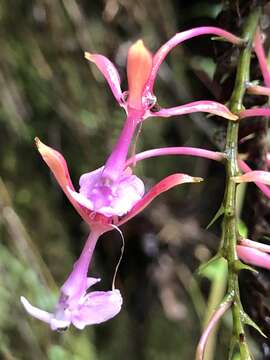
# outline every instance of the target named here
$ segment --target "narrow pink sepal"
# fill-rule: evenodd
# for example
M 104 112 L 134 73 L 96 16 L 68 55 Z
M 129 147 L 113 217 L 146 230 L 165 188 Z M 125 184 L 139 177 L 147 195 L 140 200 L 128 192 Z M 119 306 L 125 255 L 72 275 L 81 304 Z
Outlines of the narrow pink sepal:
M 211 333 L 221 318 L 230 307 L 232 303 L 232 300 L 228 300 L 220 304 L 220 305 L 211 317 L 208 324 L 204 330 L 199 341 L 196 352 L 196 360 L 203 360 L 204 358 L 204 354 L 205 352 L 208 339 Z
M 237 245 L 237 254 L 240 259 L 247 263 L 252 265 L 261 267 L 266 269 L 270 269 L 270 255 L 262 251 L 247 246 Z
M 25 297 L 21 296 L 20 298 L 21 302 L 28 314 L 40 320 L 49 324 L 52 318 L 52 314 L 45 311 L 37 308 L 31 305 L 29 302 Z
M 231 120 L 237 120 L 238 116 L 230 112 L 230 110 L 225 106 L 224 105 L 214 101 L 210 101 L 204 100 L 202 101 L 198 101 L 175 107 L 166 109 L 162 109 L 159 111 L 152 114 L 152 116 L 168 117 L 177 115 L 181 115 L 190 113 L 199 112 L 205 112 L 217 115 L 225 118 Z
M 102 55 L 98 54 L 92 54 L 88 52 L 85 52 L 85 58 L 90 61 L 96 64 L 96 65 L 106 80 L 114 96 L 118 103 L 122 106 L 122 92 L 120 82 L 121 84 L 120 77 L 118 71 L 111 61 L 109 59 Z
M 89 223 L 89 217 L 86 212 L 81 206 L 70 194 L 68 188 L 75 192 L 69 173 L 66 161 L 62 155 L 57 151 L 41 142 L 38 138 L 35 138 L 37 148 L 43 159 L 46 163 L 54 175 L 55 178 L 62 189 L 74 207 L 80 215 L 85 221 Z
M 255 52 L 257 56 L 260 67 L 264 80 L 266 86 L 269 87 L 270 87 L 270 74 L 268 66 L 267 61 L 263 47 L 262 42 L 262 37 L 259 28 L 258 28 L 255 35 L 254 48 Z
M 239 245 L 241 245 L 247 247 L 253 248 L 263 252 L 270 253 L 270 245 L 267 245 L 267 244 L 254 241 L 247 239 L 242 239 L 239 241 Z
M 161 64 L 164 60 L 168 53 L 176 46 L 187 40 L 200 35 L 205 35 L 210 34 L 225 38 L 225 39 L 234 44 L 240 45 L 243 41 L 243 40 L 229 32 L 226 31 L 220 28 L 214 27 L 199 27 L 184 31 L 176 34 L 158 50 L 154 56 L 153 61 L 153 66 L 148 82 L 148 89 L 152 92 L 154 82 L 158 71 Z
M 247 92 L 250 94 L 261 95 L 270 96 L 270 87 L 255 85 L 250 85 L 249 87 L 248 85 Z
M 239 113 L 239 118 L 244 118 L 251 117 L 262 116 L 269 117 L 270 115 L 270 108 L 254 108 L 250 109 L 244 110 Z
M 257 182 L 262 183 L 268 185 L 270 185 L 270 172 L 257 170 L 255 171 L 251 171 L 239 176 L 236 176 L 232 178 L 235 182 L 239 183 L 248 182 Z
M 255 182 L 256 186 L 269 198 L 270 198 L 270 188 L 266 185 L 263 184 L 259 182 Z M 246 173 L 249 172 L 253 171 L 252 170 L 243 160 L 238 160 L 238 163 L 241 170 Z
M 186 174 L 174 174 L 165 178 L 151 188 L 149 192 L 139 201 L 137 203 L 131 210 L 128 214 L 121 219 L 117 225 L 119 226 L 126 222 L 135 216 L 142 211 L 158 196 L 162 193 L 167 191 L 172 188 L 178 185 L 185 183 L 199 182 L 203 180 L 202 178 L 194 177 L 190 176 Z
M 199 157 L 217 161 L 222 161 L 224 158 L 224 154 L 220 152 L 217 152 L 203 149 L 194 147 L 167 147 L 163 148 L 160 148 L 148 150 L 137 154 L 128 159 L 126 163 L 126 167 L 130 166 L 134 164 L 139 161 L 150 158 L 155 157 L 161 156 L 176 155 L 192 156 Z

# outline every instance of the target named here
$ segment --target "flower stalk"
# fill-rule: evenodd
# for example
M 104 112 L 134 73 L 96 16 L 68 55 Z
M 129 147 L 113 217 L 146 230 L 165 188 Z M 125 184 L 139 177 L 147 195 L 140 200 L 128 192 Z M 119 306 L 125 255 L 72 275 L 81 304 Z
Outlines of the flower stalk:
M 236 207 L 236 185 L 232 178 L 239 175 L 238 160 L 238 138 L 239 122 L 228 122 L 225 151 L 226 157 L 226 188 L 223 202 L 224 210 L 224 214 L 222 228 L 223 230 L 222 239 L 224 239 L 223 250 L 223 254 L 228 263 L 228 294 L 233 297 L 232 309 L 233 321 L 233 335 L 236 339 L 239 346 L 241 358 L 243 360 L 251 360 L 251 356 L 246 339 L 244 327 L 245 323 L 240 296 L 238 279 L 239 263 L 237 253 L 238 227 Z M 241 51 L 238 64 L 235 86 L 230 101 L 230 109 L 232 113 L 239 114 L 243 109 L 243 99 L 246 89 L 246 85 L 249 81 L 250 64 L 253 41 L 258 23 L 260 11 L 257 9 L 250 14 L 247 20 L 243 33 L 243 37 L 246 41 L 245 47 Z

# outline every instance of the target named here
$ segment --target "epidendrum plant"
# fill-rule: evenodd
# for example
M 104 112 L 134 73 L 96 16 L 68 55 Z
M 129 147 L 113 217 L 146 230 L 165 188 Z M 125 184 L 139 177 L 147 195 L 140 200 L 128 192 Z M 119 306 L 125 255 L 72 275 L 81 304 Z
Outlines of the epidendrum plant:
M 238 274 L 240 270 L 249 268 L 242 261 L 270 269 L 270 246 L 241 238 L 238 233 L 238 221 L 236 213 L 236 190 L 238 182 L 253 181 L 259 186 L 266 196 L 270 197 L 270 174 L 262 171 L 252 171 L 245 162 L 239 159 L 237 148 L 239 123 L 242 118 L 253 116 L 270 116 L 270 108 L 244 109 L 242 105 L 244 93 L 270 94 L 270 77 L 262 45 L 262 38 L 258 27 L 259 11 L 255 10 L 247 20 L 241 38 L 217 27 L 200 27 L 176 34 L 153 55 L 146 48 L 141 40 L 130 47 L 127 60 L 128 91 L 122 92 L 118 71 L 109 59 L 99 54 L 85 53 L 85 57 L 96 65 L 107 81 L 118 104 L 125 109 L 126 117 L 123 128 L 113 149 L 104 166 L 81 176 L 78 193 L 73 186 L 66 162 L 60 153 L 36 139 L 38 151 L 53 173 L 60 186 L 74 207 L 90 228 L 90 233 L 80 257 L 75 263 L 69 276 L 61 288 L 59 300 L 52 313 L 34 307 L 22 296 L 21 301 L 29 314 L 49 324 L 53 330 L 66 328 L 71 324 L 81 329 L 88 325 L 103 322 L 115 316 L 121 310 L 122 298 L 120 291 L 116 289 L 113 282 L 112 291 L 89 291 L 87 290 L 101 279 L 88 277 L 88 271 L 97 240 L 104 233 L 117 229 L 122 234 L 118 227 L 125 223 L 141 211 L 159 194 L 179 184 L 197 182 L 203 179 L 183 174 L 173 174 L 162 180 L 145 194 L 144 183 L 132 171 L 138 161 L 156 156 L 175 155 L 185 155 L 198 156 L 225 163 L 227 178 L 223 203 L 218 214 L 223 216 L 222 239 L 218 253 L 214 258 L 224 257 L 228 264 L 228 289 L 223 301 L 214 313 L 199 342 L 196 354 L 197 359 L 203 359 L 206 343 L 213 328 L 227 310 L 232 307 L 233 321 L 233 344 L 239 344 L 241 359 L 252 359 L 246 340 L 244 326 L 248 324 L 258 328 L 243 310 L 239 293 Z M 157 101 L 153 88 L 159 68 L 169 51 L 179 44 L 193 37 L 206 34 L 215 35 L 239 47 L 240 55 L 234 89 L 228 107 L 215 101 L 203 100 L 171 108 L 161 108 Z M 229 120 L 228 125 L 225 152 L 217 152 L 191 147 L 173 147 L 148 150 L 138 154 L 133 154 L 128 160 L 128 154 L 137 129 L 147 117 L 168 117 L 197 111 L 206 112 L 217 115 Z M 256 53 L 264 79 L 265 87 L 249 82 L 250 60 L 253 50 Z M 241 175 L 240 168 L 245 174 Z

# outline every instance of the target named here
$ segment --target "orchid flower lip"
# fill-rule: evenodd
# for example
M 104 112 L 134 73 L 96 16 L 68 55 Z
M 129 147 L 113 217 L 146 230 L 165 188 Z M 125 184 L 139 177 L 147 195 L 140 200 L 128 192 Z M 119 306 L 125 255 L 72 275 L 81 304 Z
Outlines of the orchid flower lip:
M 121 175 L 117 183 L 109 182 L 109 186 L 105 184 L 101 176 L 103 172 L 103 166 L 95 171 L 82 175 L 80 179 L 80 190 L 77 192 L 68 187 L 67 189 L 71 197 L 78 203 L 85 208 L 104 215 L 107 217 L 118 216 L 122 216 L 129 212 L 134 205 L 143 197 L 145 190 L 143 181 L 132 173 L 131 169 L 125 169 Z
M 70 305 L 68 303 L 60 303 L 56 306 L 54 314 L 40 309 L 30 304 L 27 299 L 22 296 L 21 298 L 21 302 L 28 314 L 50 325 L 52 330 L 65 330 L 72 324 L 77 328 L 81 330 L 88 325 L 99 324 L 108 320 L 116 316 L 120 312 L 123 302 L 121 294 L 118 289 L 107 291 L 96 291 L 88 293 L 75 304 Z

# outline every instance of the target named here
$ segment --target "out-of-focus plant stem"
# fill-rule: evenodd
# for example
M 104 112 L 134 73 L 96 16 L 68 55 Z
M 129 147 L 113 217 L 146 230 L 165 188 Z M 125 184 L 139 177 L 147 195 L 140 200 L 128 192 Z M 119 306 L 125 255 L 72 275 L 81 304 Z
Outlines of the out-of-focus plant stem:
M 251 360 L 251 356 L 246 339 L 244 327 L 245 323 L 245 318 L 241 302 L 239 288 L 238 277 L 238 273 L 241 268 L 241 264 L 238 258 L 236 250 L 238 235 L 238 229 L 236 195 L 236 185 L 231 178 L 238 175 L 239 171 L 237 159 L 238 155 L 238 138 L 239 122 L 229 122 L 227 130 L 226 145 L 225 151 L 226 157 L 226 189 L 223 202 L 224 210 L 224 216 L 222 225 L 224 242 L 223 251 L 228 263 L 228 292 L 233 298 L 232 310 L 233 318 L 233 336 L 239 345 L 241 360 Z M 234 113 L 238 114 L 243 108 L 243 99 L 246 89 L 246 85 L 249 80 L 250 64 L 253 40 L 258 22 L 260 13 L 259 9 L 255 9 L 248 18 L 244 29 L 243 36 L 246 40 L 246 44 L 241 51 L 238 64 L 235 85 L 230 102 L 230 110 Z
M 204 329 L 209 322 L 213 313 L 222 301 L 224 297 L 224 294 L 226 290 L 227 278 L 227 267 L 225 263 L 224 259 L 219 259 L 219 271 L 215 275 L 212 280 L 210 293 L 208 301 L 205 315 L 203 325 Z M 216 326 L 210 335 L 207 343 L 204 356 L 204 360 L 212 360 L 215 358 L 216 340 L 218 330 L 218 326 Z

